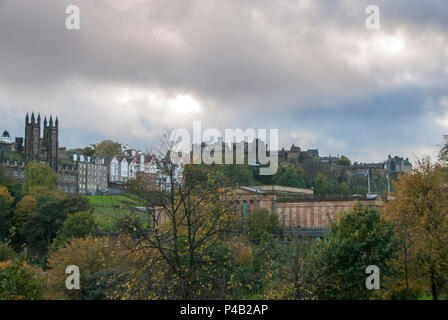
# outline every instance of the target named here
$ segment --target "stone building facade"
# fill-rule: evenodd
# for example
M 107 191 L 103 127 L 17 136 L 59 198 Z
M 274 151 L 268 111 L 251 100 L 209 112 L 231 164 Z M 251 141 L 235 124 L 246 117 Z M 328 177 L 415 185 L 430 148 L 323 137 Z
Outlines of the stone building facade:
M 334 200 L 330 201 L 306 201 L 280 202 L 276 203 L 275 211 L 281 220 L 284 214 L 285 224 L 288 227 L 313 228 L 327 228 L 329 225 L 329 218 L 334 219 L 337 214 L 342 211 L 346 211 L 350 209 L 354 203 L 354 200 Z M 379 206 L 383 203 L 378 200 L 365 200 L 360 202 L 370 205 Z
M 392 157 L 389 155 L 387 160 L 386 161 L 386 168 L 392 172 L 401 173 L 408 173 L 411 171 L 412 167 L 411 163 L 410 163 L 408 158 L 405 159 L 401 157 L 396 156 Z
M 73 161 L 77 176 L 78 190 L 77 192 L 83 194 L 96 194 L 99 192 L 105 192 L 108 188 L 108 167 L 106 163 L 104 158 L 98 157 L 85 157 L 82 155 L 73 154 Z
M 78 173 L 77 169 L 75 165 L 64 165 L 59 168 L 58 175 L 58 187 L 60 191 L 67 193 L 78 193 Z
M 290 190 L 282 190 L 284 187 L 277 187 L 277 191 L 266 190 L 262 190 L 257 187 L 240 187 L 236 189 L 238 212 L 245 218 L 253 210 L 257 208 L 263 208 L 276 213 L 281 223 L 285 222 L 285 227 L 298 227 L 306 229 L 323 228 L 328 228 L 329 224 L 329 218 L 333 219 L 339 212 L 349 210 L 356 200 L 348 198 L 320 199 L 312 195 L 312 190 L 292 188 L 287 188 Z M 377 206 L 381 206 L 383 201 L 374 199 L 372 200 L 360 200 L 360 202 L 370 205 Z
M 23 183 L 25 180 L 25 162 L 11 161 L 7 160 L 0 164 L 3 167 L 4 173 L 7 177 L 10 177 L 14 179 L 20 183 Z
M 14 141 L 7 130 L 5 130 L 0 138 L 0 151 L 7 152 L 23 153 L 23 137 L 16 137 Z

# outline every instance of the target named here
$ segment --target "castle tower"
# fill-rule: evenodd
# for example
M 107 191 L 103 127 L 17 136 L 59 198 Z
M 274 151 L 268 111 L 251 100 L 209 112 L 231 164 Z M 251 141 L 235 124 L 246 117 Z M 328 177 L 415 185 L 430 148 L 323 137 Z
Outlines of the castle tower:
M 40 114 L 35 122 L 34 111 L 31 116 L 31 122 L 29 122 L 28 112 L 25 119 L 25 162 L 35 161 L 39 161 L 41 152 L 40 147 Z

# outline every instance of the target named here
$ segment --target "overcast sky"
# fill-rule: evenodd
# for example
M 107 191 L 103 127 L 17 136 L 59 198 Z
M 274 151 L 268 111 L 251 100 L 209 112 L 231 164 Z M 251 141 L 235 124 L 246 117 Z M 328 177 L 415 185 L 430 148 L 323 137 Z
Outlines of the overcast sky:
M 108 138 L 143 149 L 151 149 L 156 138 L 167 128 L 184 127 L 191 130 L 193 120 L 202 120 L 202 128 L 278 128 L 280 146 L 289 147 L 293 143 L 303 149 L 318 148 L 321 155 L 345 154 L 354 161 L 382 161 L 390 154 L 414 158 L 428 154 L 435 156 L 444 135 L 448 133 L 448 1 L 444 0 L 345 0 L 341 1 L 294 0 L 197 0 L 144 0 L 0 0 L 0 130 L 7 128 L 13 136 L 24 136 L 24 114 L 32 111 L 60 116 L 60 145 L 70 148 L 83 146 Z M 80 8 L 81 29 L 70 31 L 65 28 L 66 7 L 72 3 Z M 365 27 L 366 8 L 371 3 L 380 8 L 380 30 L 370 30 Z

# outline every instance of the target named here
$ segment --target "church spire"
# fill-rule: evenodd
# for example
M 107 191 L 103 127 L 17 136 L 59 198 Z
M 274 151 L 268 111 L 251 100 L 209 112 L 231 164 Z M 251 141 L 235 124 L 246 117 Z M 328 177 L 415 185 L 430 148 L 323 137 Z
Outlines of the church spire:
M 29 116 L 27 111 L 25 121 L 27 125 L 29 122 Z
M 55 125 L 56 129 L 58 126 L 58 116 L 56 116 Z
M 34 112 L 32 112 L 31 119 L 31 123 L 34 124 L 35 122 Z
M 45 129 L 47 126 L 47 119 L 45 115 L 44 119 L 44 123 L 43 121 L 44 127 Z
M 53 122 L 52 117 L 50 114 L 49 126 L 52 127 L 53 126 Z

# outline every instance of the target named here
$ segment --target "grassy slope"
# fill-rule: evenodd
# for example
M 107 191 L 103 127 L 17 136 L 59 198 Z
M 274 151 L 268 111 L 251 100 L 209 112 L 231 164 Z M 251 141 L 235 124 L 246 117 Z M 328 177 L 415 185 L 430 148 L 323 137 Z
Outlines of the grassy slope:
M 131 206 L 122 202 L 122 201 L 135 203 L 135 202 L 125 195 L 119 195 L 109 196 L 86 196 L 89 202 L 94 209 L 94 216 L 100 227 L 104 229 L 109 230 L 113 227 L 113 223 L 116 217 L 125 215 L 130 213 L 129 206 Z M 139 212 L 143 218 L 146 217 L 146 213 Z M 134 206 L 138 206 L 136 203 Z

